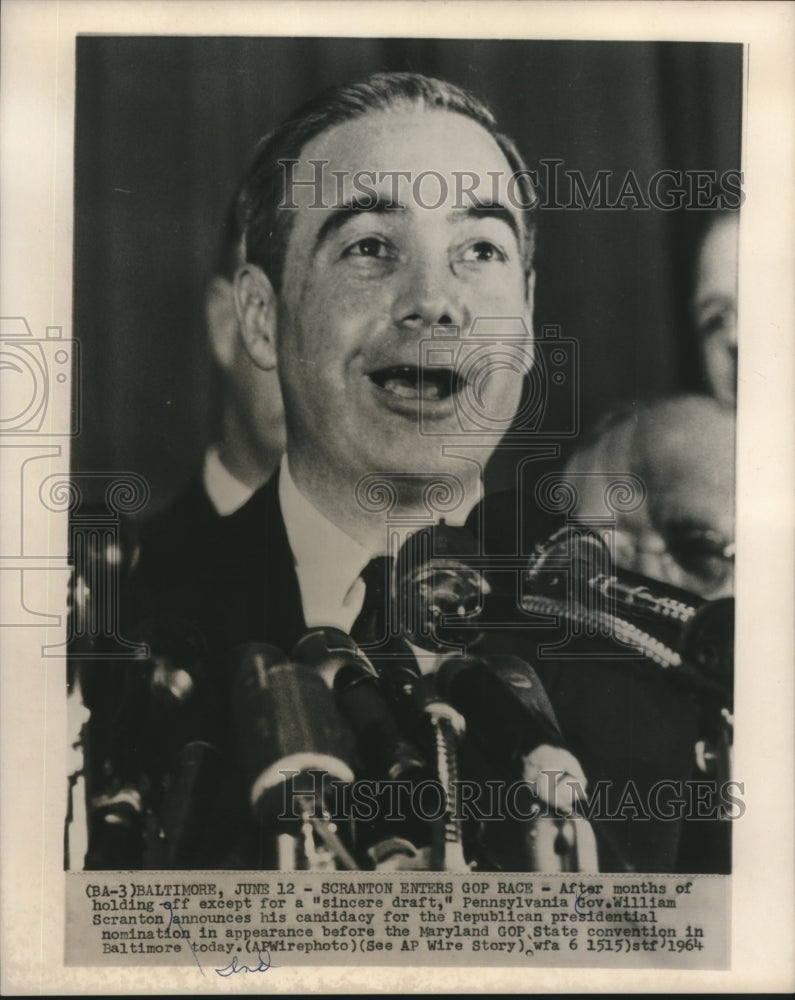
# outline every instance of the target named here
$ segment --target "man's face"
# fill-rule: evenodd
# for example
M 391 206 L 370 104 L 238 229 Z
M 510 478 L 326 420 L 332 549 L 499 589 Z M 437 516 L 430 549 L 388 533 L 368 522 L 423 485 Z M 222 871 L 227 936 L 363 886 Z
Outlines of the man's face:
M 285 446 L 285 430 L 284 411 L 276 371 L 262 369 L 253 362 L 244 345 L 235 308 L 233 284 L 220 274 L 212 279 L 207 291 L 206 313 L 210 345 L 214 357 L 224 374 L 222 458 L 230 471 L 254 485 L 267 479 L 279 461 Z
M 479 411 L 507 421 L 519 405 L 523 373 L 498 364 L 465 384 L 456 377 L 461 364 L 420 369 L 421 344 L 438 324 L 457 328 L 464 343 L 477 317 L 500 318 L 495 327 L 514 337 L 521 331 L 525 359 L 530 363 L 531 310 L 521 249 L 521 212 L 508 199 L 510 166 L 492 137 L 476 123 L 456 113 L 415 109 L 373 113 L 330 129 L 305 146 L 295 178 L 314 178 L 310 160 L 326 160 L 324 208 L 310 207 L 316 195 L 308 188 L 295 188 L 296 212 L 288 242 L 278 312 L 276 350 L 287 415 L 290 466 L 319 480 L 355 484 L 365 473 L 431 473 L 439 469 L 443 443 L 463 443 L 456 411 L 464 393 L 478 392 Z M 366 211 L 355 181 L 360 172 L 408 172 L 374 181 L 371 173 L 363 181 L 378 194 L 378 209 Z M 471 197 L 460 197 L 462 170 L 480 181 L 466 181 L 489 210 L 473 212 Z M 423 427 L 433 432 L 419 433 L 421 407 Z
M 635 420 L 628 418 L 606 432 L 594 445 L 569 463 L 569 472 L 586 474 L 573 480 L 582 494 L 577 512 L 580 517 L 605 517 L 605 494 L 614 474 L 624 471 L 638 475 L 646 486 L 646 501 L 635 511 L 617 514 L 613 536 L 615 562 L 621 567 L 666 582 L 711 599 L 733 593 L 734 507 L 734 417 L 732 411 L 705 397 L 685 397 L 659 403 Z
M 256 456 L 260 457 L 263 469 L 271 470 L 277 465 L 285 447 L 284 411 L 278 379 L 274 371 L 263 371 L 255 366 L 242 346 L 236 354 L 235 366 L 230 375 L 232 398 L 239 415 L 241 433 L 246 434 L 246 444 Z
M 738 220 L 736 216 L 721 217 L 709 230 L 698 256 L 694 302 L 695 319 L 708 379 L 712 392 L 721 403 L 733 404 L 736 398 L 737 356 L 737 281 L 738 253 Z

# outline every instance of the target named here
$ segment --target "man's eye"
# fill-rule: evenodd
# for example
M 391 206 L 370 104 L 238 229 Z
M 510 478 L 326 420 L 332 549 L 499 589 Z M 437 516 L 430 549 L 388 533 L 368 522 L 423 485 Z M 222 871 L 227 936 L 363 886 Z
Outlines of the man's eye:
M 347 248 L 344 255 L 349 256 L 375 258 L 388 258 L 390 255 L 389 248 L 383 240 L 375 237 L 368 237 L 359 240 L 351 246 Z
M 714 313 L 707 314 L 700 319 L 698 325 L 699 332 L 703 337 L 723 330 L 730 326 L 735 320 L 735 315 L 733 311 L 729 309 L 725 309 Z
M 505 253 L 492 243 L 488 241 L 478 241 L 467 248 L 463 254 L 463 259 L 467 261 L 475 261 L 484 263 L 488 263 L 496 261 L 504 261 L 507 259 Z
M 733 571 L 734 555 L 734 544 L 712 531 L 694 531 L 681 533 L 674 532 L 667 540 L 667 549 L 673 558 L 687 573 L 701 581 L 704 586 L 716 587 L 724 584 Z

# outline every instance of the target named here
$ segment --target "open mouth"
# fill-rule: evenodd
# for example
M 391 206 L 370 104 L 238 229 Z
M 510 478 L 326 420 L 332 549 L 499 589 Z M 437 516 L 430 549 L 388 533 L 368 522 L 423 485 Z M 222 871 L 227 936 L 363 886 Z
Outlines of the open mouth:
M 405 365 L 383 367 L 368 373 L 368 377 L 379 387 L 401 399 L 410 400 L 419 400 L 431 402 L 442 401 L 463 390 L 466 381 L 453 369 L 440 367 L 427 368 Z

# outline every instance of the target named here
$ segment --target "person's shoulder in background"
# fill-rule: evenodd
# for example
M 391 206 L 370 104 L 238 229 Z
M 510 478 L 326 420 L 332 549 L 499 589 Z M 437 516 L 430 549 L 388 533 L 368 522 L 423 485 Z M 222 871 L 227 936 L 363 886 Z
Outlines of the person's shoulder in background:
M 194 508 L 192 517 L 175 516 L 176 507 L 151 523 L 143 531 L 138 562 L 131 581 L 130 607 L 134 622 L 150 617 L 175 616 L 192 623 L 202 631 L 214 659 L 220 663 L 234 645 L 245 642 L 276 641 L 278 630 L 272 634 L 273 608 L 281 603 L 280 593 L 289 589 L 291 559 L 278 503 L 278 475 L 265 484 L 240 508 L 229 516 L 205 516 Z
M 141 522 L 140 531 L 143 540 L 163 532 L 178 529 L 185 525 L 193 528 L 211 523 L 219 517 L 207 493 L 201 474 L 197 473 L 187 484 L 170 504 L 153 516 L 146 518 Z
M 214 537 L 220 520 L 206 492 L 200 475 L 196 475 L 171 504 L 151 517 L 143 519 L 138 526 L 140 551 L 133 578 L 138 590 L 143 585 L 164 594 L 181 580 L 191 580 L 206 561 L 209 540 Z

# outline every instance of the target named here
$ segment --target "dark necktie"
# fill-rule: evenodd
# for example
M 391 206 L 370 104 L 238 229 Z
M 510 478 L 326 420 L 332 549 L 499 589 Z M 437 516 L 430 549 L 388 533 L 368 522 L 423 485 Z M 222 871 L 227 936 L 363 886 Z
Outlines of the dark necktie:
M 360 575 L 365 585 L 365 593 L 362 609 L 352 627 L 351 634 L 355 641 L 363 646 L 376 645 L 380 646 L 387 636 L 387 609 L 391 602 L 391 579 L 394 559 L 388 556 L 377 556 L 370 560 Z

